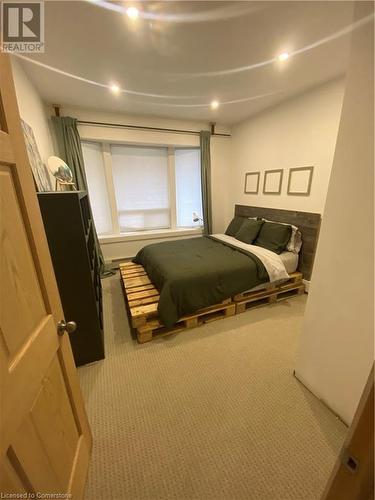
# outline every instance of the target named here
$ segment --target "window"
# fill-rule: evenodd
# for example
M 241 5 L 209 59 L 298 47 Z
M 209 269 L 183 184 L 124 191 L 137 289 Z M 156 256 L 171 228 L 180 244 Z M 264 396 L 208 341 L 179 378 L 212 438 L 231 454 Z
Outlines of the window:
M 196 149 L 175 149 L 175 168 L 176 190 L 176 203 L 177 227 L 192 227 L 193 224 L 197 226 L 201 226 L 201 221 L 192 222 L 192 215 L 195 211 L 201 218 L 202 214 L 201 179 L 200 160 L 200 151 Z
M 170 228 L 169 184 L 168 179 L 168 148 L 152 148 L 125 146 L 111 146 L 112 166 L 120 231 L 124 232 L 131 231 L 164 228 Z
M 97 143 L 93 143 L 84 143 L 83 152 L 88 188 L 92 210 L 96 228 L 98 234 L 108 234 L 113 232 L 110 207 L 105 175 L 102 151 L 101 145 Z
M 193 211 L 202 216 L 200 152 L 197 148 L 148 147 L 119 144 L 106 144 L 87 142 L 82 142 L 82 146 L 88 185 L 93 214 L 98 234 L 103 235 L 162 229 L 197 228 L 202 227 L 202 221 L 193 222 Z

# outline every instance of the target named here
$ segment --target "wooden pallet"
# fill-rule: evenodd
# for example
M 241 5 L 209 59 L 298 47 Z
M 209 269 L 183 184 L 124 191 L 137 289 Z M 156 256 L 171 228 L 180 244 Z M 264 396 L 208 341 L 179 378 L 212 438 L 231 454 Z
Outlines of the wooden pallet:
M 236 314 L 244 312 L 248 309 L 281 301 L 295 295 L 300 295 L 304 293 L 305 289 L 303 282 L 303 275 L 299 272 L 293 272 L 288 280 L 279 285 L 270 285 L 260 290 L 244 292 L 234 296 L 233 299 L 236 305 Z
M 235 314 L 236 306 L 230 298 L 219 304 L 196 311 L 194 314 L 182 316 L 174 327 L 170 328 L 166 328 L 159 319 L 157 310 L 159 298 L 159 293 L 149 279 L 143 267 L 130 262 L 120 264 L 120 270 L 125 296 L 128 304 L 131 323 L 137 334 L 137 338 L 138 342 L 143 343 L 151 340 L 157 336 L 161 336 L 179 332 L 188 329 L 196 327 L 208 322 L 225 317 L 231 316 Z
M 193 314 L 182 317 L 173 328 L 166 328 L 161 322 L 157 312 L 159 297 L 159 293 L 152 283 L 143 267 L 130 262 L 120 264 L 121 279 L 126 300 L 128 305 L 131 324 L 136 331 L 138 343 L 143 343 L 147 342 L 158 336 L 163 336 L 199 326 L 205 323 L 231 316 L 244 311 L 248 308 L 262 305 L 266 302 L 270 303 L 304 292 L 301 273 L 293 273 L 290 277 L 289 281 L 278 286 L 271 286 L 257 292 L 246 292 L 239 294 L 220 303 L 197 311 Z

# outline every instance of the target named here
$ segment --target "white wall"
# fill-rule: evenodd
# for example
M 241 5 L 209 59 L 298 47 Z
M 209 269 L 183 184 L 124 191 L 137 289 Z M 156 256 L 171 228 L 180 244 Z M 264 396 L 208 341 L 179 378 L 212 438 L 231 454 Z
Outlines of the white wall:
M 18 60 L 14 57 L 11 58 L 13 76 L 20 115 L 23 120 L 30 125 L 33 130 L 36 142 L 43 162 L 47 164 L 48 157 L 55 154 L 50 127 L 49 119 L 46 108 L 39 94 L 26 74 Z M 55 181 L 51 175 L 53 186 Z
M 335 147 L 340 117 L 345 81 L 341 78 L 318 87 L 308 92 L 286 101 L 232 128 L 233 157 L 234 161 L 233 167 L 232 198 L 234 203 L 257 206 L 322 213 L 323 212 Z M 310 196 L 287 196 L 288 168 L 314 165 L 314 173 Z M 262 195 L 264 170 L 284 169 L 284 175 L 281 195 Z M 262 171 L 258 195 L 244 194 L 245 172 Z
M 233 206 L 228 211 L 229 195 L 227 187 L 227 179 L 230 174 L 231 158 L 231 138 L 219 137 L 213 137 L 211 143 L 212 200 L 213 210 L 213 226 L 214 232 L 224 232 L 229 219 L 233 213 Z M 79 131 L 82 139 L 101 141 L 122 142 L 136 144 L 150 144 L 168 146 L 199 146 L 199 136 L 192 134 L 182 134 L 140 130 L 126 129 L 87 125 L 79 125 Z M 204 122 L 197 122 L 150 117 L 136 116 L 102 112 L 74 107 L 62 106 L 62 115 L 74 117 L 81 120 L 138 125 L 198 131 L 202 129 L 208 129 L 208 124 Z M 157 237 L 157 234 L 149 234 L 149 238 L 145 240 L 144 235 L 138 239 L 134 239 L 134 236 L 121 239 L 109 238 L 101 238 L 101 244 L 105 260 L 111 260 L 134 256 L 138 250 L 147 244 L 166 240 L 167 237 Z M 217 127 L 217 132 L 230 133 L 229 129 Z M 172 233 L 168 237 L 177 238 L 182 234 Z M 186 231 L 187 237 L 191 237 L 190 232 Z
M 368 24 L 353 33 L 351 56 L 338 139 L 316 258 L 316 262 L 303 326 L 300 348 L 296 366 L 296 376 L 319 397 L 325 401 L 347 424 L 351 422 L 374 359 L 374 214 L 373 210 L 374 186 L 374 111 L 373 24 Z M 358 2 L 356 6 L 356 18 L 364 17 L 373 7 L 370 3 Z

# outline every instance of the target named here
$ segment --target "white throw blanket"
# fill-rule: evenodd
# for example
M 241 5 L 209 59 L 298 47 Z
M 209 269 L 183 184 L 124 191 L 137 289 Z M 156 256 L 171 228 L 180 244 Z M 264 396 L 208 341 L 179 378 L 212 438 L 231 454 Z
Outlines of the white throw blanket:
M 262 247 L 257 246 L 244 243 L 233 237 L 223 234 L 213 234 L 212 236 L 217 239 L 249 252 L 253 254 L 261 260 L 269 276 L 271 283 L 290 278 L 280 257 L 275 253 Z

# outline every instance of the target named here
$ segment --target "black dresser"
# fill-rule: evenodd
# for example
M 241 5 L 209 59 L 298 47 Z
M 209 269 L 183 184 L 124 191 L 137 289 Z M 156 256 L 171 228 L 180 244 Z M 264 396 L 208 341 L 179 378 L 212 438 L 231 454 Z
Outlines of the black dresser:
M 86 191 L 58 191 L 38 193 L 38 198 L 60 295 L 66 321 L 75 321 L 78 327 L 70 336 L 75 362 L 77 366 L 92 362 L 104 358 L 103 318 L 102 311 L 102 293 L 100 277 L 100 260 L 96 251 L 93 227 L 90 214 L 88 197 Z

